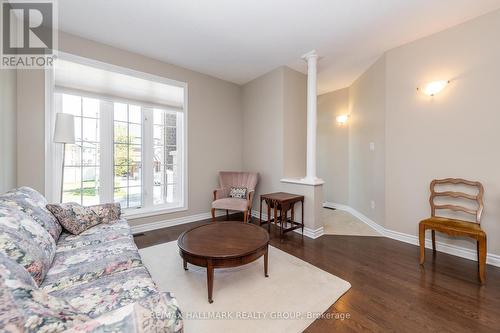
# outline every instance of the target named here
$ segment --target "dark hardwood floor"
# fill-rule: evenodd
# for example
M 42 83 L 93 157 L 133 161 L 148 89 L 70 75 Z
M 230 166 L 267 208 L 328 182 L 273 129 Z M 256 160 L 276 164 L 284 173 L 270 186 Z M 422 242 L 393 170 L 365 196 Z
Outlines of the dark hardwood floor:
M 419 267 L 418 247 L 382 237 L 367 237 L 326 235 L 314 240 L 293 233 L 287 234 L 284 241 L 280 243 L 278 230 L 273 228 L 271 234 L 271 245 L 312 264 L 351 283 L 352 288 L 324 313 L 348 314 L 349 319 L 318 319 L 307 328 L 306 332 L 482 332 L 500 332 L 500 268 L 487 265 L 487 282 L 482 286 L 478 282 L 476 262 L 441 253 L 433 258 L 432 251 L 427 250 L 425 268 Z M 141 248 L 174 240 L 185 230 L 208 221 L 202 221 L 144 233 L 135 237 L 136 244 Z

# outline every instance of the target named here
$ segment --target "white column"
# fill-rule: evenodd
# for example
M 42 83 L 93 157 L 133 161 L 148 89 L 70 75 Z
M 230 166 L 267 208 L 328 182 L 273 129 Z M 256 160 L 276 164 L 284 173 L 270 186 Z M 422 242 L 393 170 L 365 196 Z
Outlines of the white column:
M 304 181 L 314 184 L 322 181 L 317 178 L 316 153 L 317 123 L 317 66 L 318 56 L 316 50 L 313 50 L 301 57 L 307 62 L 308 67 L 307 88 L 307 152 L 306 175 Z

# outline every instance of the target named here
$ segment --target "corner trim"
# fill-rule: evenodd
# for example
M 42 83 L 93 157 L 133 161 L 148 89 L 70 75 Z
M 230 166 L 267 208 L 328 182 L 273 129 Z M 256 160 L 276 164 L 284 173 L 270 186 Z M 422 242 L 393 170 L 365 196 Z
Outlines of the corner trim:
M 315 229 L 304 227 L 304 236 L 305 236 L 312 239 L 316 239 L 324 235 L 324 228 L 322 225 L 322 227 Z M 260 211 L 256 210 L 252 210 L 252 217 L 256 218 L 260 218 Z M 267 214 L 263 212 L 262 214 L 262 218 L 266 220 L 267 220 Z M 297 229 L 293 231 L 300 234 L 302 234 L 301 230 Z
M 382 235 L 388 238 L 418 246 L 419 244 L 419 240 L 417 236 L 396 231 L 384 228 L 380 225 L 353 208 L 346 205 L 328 202 L 323 203 L 323 207 L 332 208 L 349 212 L 354 216 L 369 226 L 377 231 Z M 436 246 L 437 251 L 445 253 L 467 259 L 477 261 L 477 253 L 473 250 L 458 246 L 437 241 Z M 487 263 L 493 266 L 500 267 L 500 256 L 492 253 L 487 253 Z M 426 239 L 425 247 L 432 250 L 432 243 L 430 239 Z

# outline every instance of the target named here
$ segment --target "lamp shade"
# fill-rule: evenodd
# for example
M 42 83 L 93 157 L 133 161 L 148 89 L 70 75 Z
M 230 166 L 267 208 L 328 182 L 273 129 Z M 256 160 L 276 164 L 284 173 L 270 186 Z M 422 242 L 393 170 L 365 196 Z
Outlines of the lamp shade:
M 54 143 L 60 143 L 75 144 L 75 129 L 74 116 L 70 114 L 60 113 L 56 113 L 56 120 L 54 136 Z

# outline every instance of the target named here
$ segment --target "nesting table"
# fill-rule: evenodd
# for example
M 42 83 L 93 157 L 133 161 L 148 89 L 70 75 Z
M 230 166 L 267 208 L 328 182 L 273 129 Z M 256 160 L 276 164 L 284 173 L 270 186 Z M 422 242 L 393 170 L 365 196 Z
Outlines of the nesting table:
M 268 224 L 268 231 L 270 231 L 270 224 L 273 222 L 280 227 L 280 238 L 282 239 L 285 233 L 298 229 L 302 229 L 302 236 L 304 232 L 304 196 L 283 192 L 277 192 L 275 193 L 264 194 L 260 196 L 260 225 Z M 295 204 L 301 202 L 301 221 L 299 222 L 295 221 Z M 262 203 L 265 202 L 267 206 L 267 221 L 262 221 Z M 271 218 L 271 209 L 273 209 L 274 214 L 274 218 Z M 290 218 L 288 218 L 288 211 L 291 211 Z M 287 224 L 292 226 L 287 228 Z M 278 210 L 280 214 L 278 218 Z

